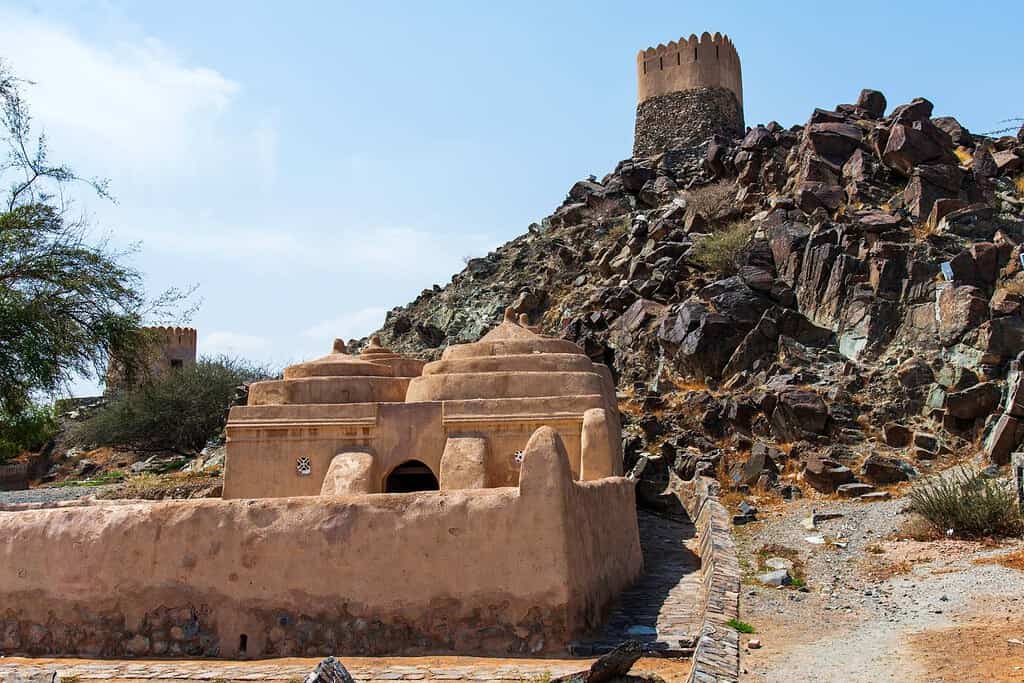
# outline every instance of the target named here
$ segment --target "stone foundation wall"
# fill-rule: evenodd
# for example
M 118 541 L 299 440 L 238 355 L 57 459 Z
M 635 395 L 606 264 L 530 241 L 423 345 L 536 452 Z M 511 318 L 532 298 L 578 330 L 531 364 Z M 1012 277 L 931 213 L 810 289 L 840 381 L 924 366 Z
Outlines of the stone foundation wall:
M 561 652 L 573 636 L 596 625 L 611 598 L 635 579 L 642 565 L 632 482 L 618 477 L 575 484 L 564 448 L 553 429 L 539 429 L 527 446 L 518 488 L 278 499 L 98 503 L 0 511 L 0 655 L 175 656 L 255 657 L 336 654 L 365 655 L 434 653 L 529 654 Z
M 718 499 L 719 485 L 712 479 L 697 476 L 693 481 L 685 482 L 679 496 L 696 526 L 700 547 L 702 582 L 702 594 L 699 602 L 703 615 L 700 636 L 692 658 L 693 662 L 687 683 L 736 683 L 739 679 L 739 633 L 727 624 L 732 619 L 739 619 L 739 596 L 741 575 L 736 549 L 731 533 L 731 517 Z
M 734 137 L 742 135 L 744 131 L 744 119 L 742 107 L 733 92 L 728 89 L 719 87 L 706 87 L 660 95 L 646 100 L 637 105 L 633 154 L 634 158 L 652 156 L 668 149 L 689 146 L 703 142 L 716 133 Z

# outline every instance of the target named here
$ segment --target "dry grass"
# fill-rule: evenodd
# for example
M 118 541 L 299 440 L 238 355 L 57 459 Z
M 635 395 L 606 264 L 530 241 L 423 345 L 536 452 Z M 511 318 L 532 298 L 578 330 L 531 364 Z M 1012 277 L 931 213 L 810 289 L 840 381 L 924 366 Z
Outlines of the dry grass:
M 1023 175 L 1018 176 L 1014 182 L 1017 190 L 1018 194 L 1024 197 L 1024 173 Z
M 876 581 L 884 581 L 893 577 L 909 574 L 913 569 L 913 563 L 907 559 L 893 562 L 883 561 L 869 566 L 865 568 L 865 575 L 870 579 Z
M 917 514 L 911 514 L 900 526 L 894 536 L 894 540 L 931 541 L 939 540 L 944 537 L 938 530 L 923 517 Z
M 98 497 L 109 499 L 134 499 L 157 500 L 171 498 L 188 498 L 199 492 L 222 483 L 220 473 L 216 471 L 204 471 L 200 472 L 179 472 L 164 474 L 143 473 L 129 477 L 122 485 L 113 490 L 104 492 Z
M 707 220 L 711 221 L 725 213 L 735 199 L 736 189 L 735 185 L 729 181 L 722 180 L 701 187 L 686 191 L 682 194 L 688 205 Z
M 730 274 L 736 271 L 736 258 L 747 245 L 756 230 L 749 221 L 736 221 L 718 230 L 702 240 L 694 248 L 694 261 L 708 270 L 721 274 Z
M 1024 550 L 1019 550 L 1009 554 L 975 560 L 975 564 L 983 565 L 988 564 L 997 564 L 1015 570 L 1024 572 Z

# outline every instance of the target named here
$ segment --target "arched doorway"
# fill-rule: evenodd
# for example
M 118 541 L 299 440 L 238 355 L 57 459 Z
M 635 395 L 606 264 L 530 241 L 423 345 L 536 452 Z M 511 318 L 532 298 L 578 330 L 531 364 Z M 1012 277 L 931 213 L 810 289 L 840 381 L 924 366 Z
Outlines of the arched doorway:
M 384 489 L 386 493 L 402 493 L 420 491 L 439 490 L 438 480 L 428 466 L 418 460 L 409 460 L 394 468 L 386 479 Z

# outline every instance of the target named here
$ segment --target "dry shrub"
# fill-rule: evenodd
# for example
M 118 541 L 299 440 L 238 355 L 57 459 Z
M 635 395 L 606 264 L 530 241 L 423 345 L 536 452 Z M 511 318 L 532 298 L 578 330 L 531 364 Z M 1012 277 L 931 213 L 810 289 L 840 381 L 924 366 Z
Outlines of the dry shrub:
M 731 181 L 722 180 L 704 186 L 685 191 L 683 195 L 688 207 L 692 208 L 707 220 L 713 220 L 726 212 L 733 202 L 736 195 L 736 187 Z
M 1018 536 L 1024 529 L 1024 524 L 1015 491 L 1008 482 L 985 477 L 978 473 L 963 467 L 956 470 L 930 479 L 914 487 L 909 494 L 912 511 L 920 515 L 937 531 L 953 537 L 974 539 Z
M 1022 174 L 1014 181 L 1018 193 L 1024 198 L 1024 174 Z
M 749 242 L 755 230 L 754 226 L 749 221 L 736 221 L 720 229 L 703 239 L 694 247 L 693 256 L 694 261 L 708 270 L 725 275 L 733 274 L 737 270 L 736 259 Z

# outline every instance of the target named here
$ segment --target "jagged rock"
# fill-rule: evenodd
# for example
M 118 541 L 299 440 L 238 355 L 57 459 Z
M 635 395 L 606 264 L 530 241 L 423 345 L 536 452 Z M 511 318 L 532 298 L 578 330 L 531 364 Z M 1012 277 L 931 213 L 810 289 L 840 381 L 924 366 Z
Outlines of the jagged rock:
M 997 465 L 1004 465 L 1009 462 L 1011 452 L 1015 451 L 1024 436 L 1024 424 L 1019 419 L 1005 413 L 998 420 L 984 442 L 985 452 L 989 459 Z
M 1011 150 L 997 152 L 992 155 L 999 174 L 1006 175 L 1016 172 L 1022 167 L 1022 159 L 1017 153 Z
M 993 382 L 984 382 L 964 390 L 947 394 L 946 401 L 946 409 L 948 414 L 963 419 L 973 419 L 991 414 L 998 406 L 1002 393 L 999 387 Z
M 956 118 L 949 116 L 932 118 L 933 124 L 947 134 L 955 145 L 966 147 L 972 147 L 974 143 L 973 137 L 968 130 L 959 123 Z
M 816 153 L 839 165 L 843 164 L 860 145 L 863 138 L 863 133 L 861 128 L 855 125 L 844 123 L 818 123 L 807 126 L 806 133 Z
M 936 435 L 926 432 L 915 432 L 913 440 L 913 443 L 916 448 L 925 450 L 930 452 L 937 453 L 940 446 L 940 440 Z
M 587 671 L 572 674 L 551 679 L 551 683 L 612 683 L 625 677 L 643 653 L 643 649 L 639 641 L 631 640 L 623 643 L 608 653 L 596 660 Z
M 957 164 L 957 160 L 951 149 L 952 143 L 948 135 L 936 127 L 926 119 L 920 119 L 907 123 L 898 123 L 892 127 L 882 158 L 884 164 L 905 176 L 910 176 L 916 166 L 927 163 Z
M 779 440 L 789 442 L 801 439 L 805 433 L 823 434 L 829 418 L 827 406 L 816 391 L 811 390 L 795 389 L 782 392 L 771 416 L 772 431 Z
M 913 388 L 932 383 L 934 380 L 934 372 L 927 362 L 922 358 L 914 356 L 900 364 L 896 370 L 900 383 L 907 388 Z
M 950 284 L 942 289 L 935 308 L 938 319 L 938 336 L 941 343 L 947 346 L 954 344 L 969 330 L 978 327 L 988 316 L 988 303 L 981 290 L 972 286 L 957 286 Z
M 355 683 L 355 681 L 341 662 L 332 656 L 326 658 L 320 662 L 312 672 L 306 676 L 304 683 Z
M 871 117 L 875 119 L 883 118 L 887 104 L 884 94 L 877 90 L 863 89 L 858 98 L 856 106 L 864 111 Z
M 886 444 L 895 448 L 902 448 L 908 446 L 911 442 L 913 434 L 912 430 L 908 427 L 902 424 L 893 422 L 887 422 L 883 428 L 883 437 Z
M 866 483 L 852 483 L 842 484 L 836 488 L 836 492 L 839 496 L 849 498 L 856 498 L 870 493 L 874 491 L 874 487 Z
M 749 458 L 741 465 L 737 467 L 732 476 L 733 482 L 737 484 L 741 484 L 750 486 L 754 485 L 763 474 L 778 475 L 778 469 L 775 463 L 769 456 L 767 449 L 762 448 L 752 452 Z
M 881 485 L 890 484 L 908 480 L 917 474 L 915 469 L 908 463 L 897 458 L 873 454 L 867 457 L 861 466 L 861 475 L 870 482 Z
M 973 238 L 992 239 L 996 229 L 992 222 L 996 212 L 992 207 L 983 205 L 971 205 L 966 208 L 950 212 L 939 221 L 936 232 L 943 233 L 951 233 L 962 237 Z
M 819 456 L 813 456 L 806 458 L 802 471 L 803 480 L 820 492 L 829 493 L 835 492 L 838 487 L 844 484 L 853 483 L 855 479 L 852 470 L 832 459 Z
M 930 101 L 924 98 L 913 98 L 910 103 L 898 106 L 893 111 L 888 118 L 895 122 L 911 122 L 923 120 L 930 118 L 934 107 Z

